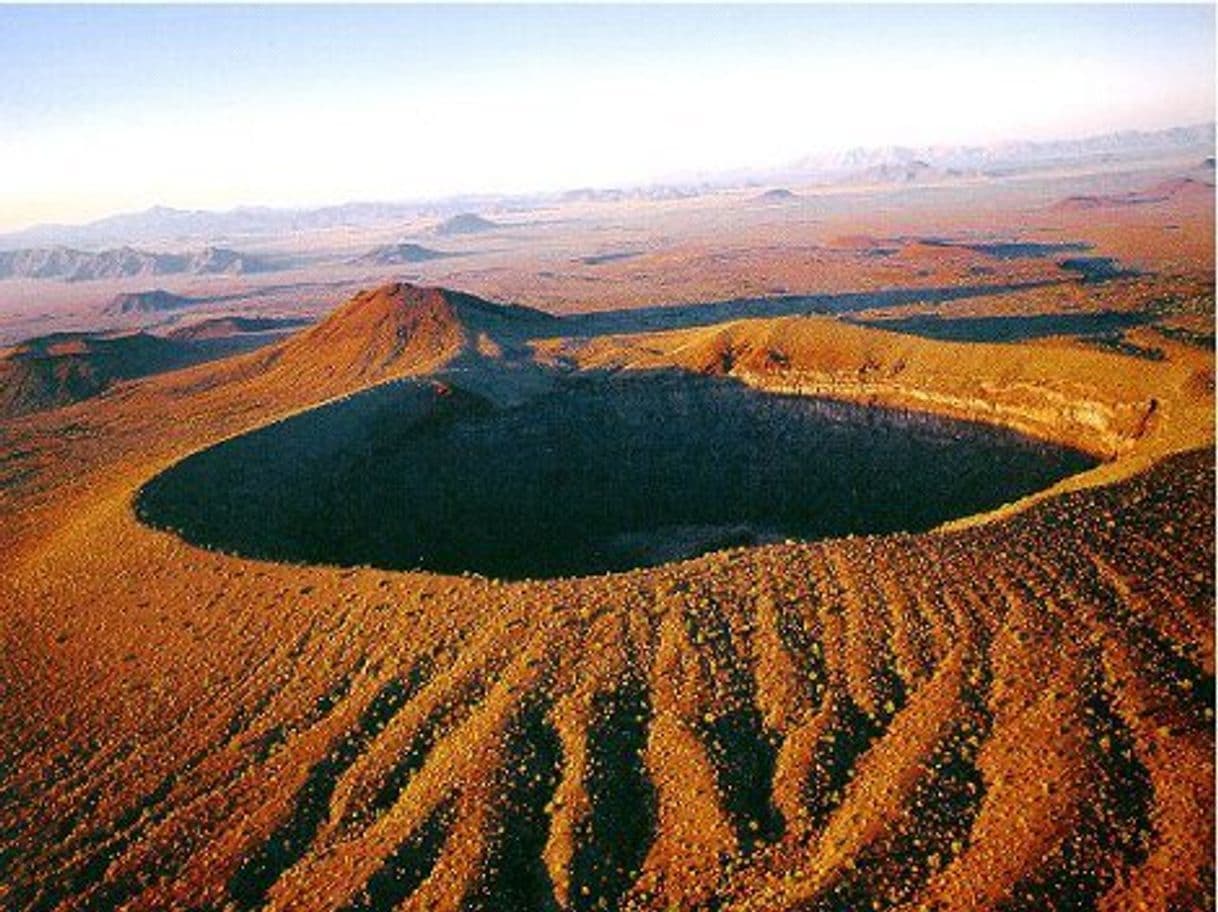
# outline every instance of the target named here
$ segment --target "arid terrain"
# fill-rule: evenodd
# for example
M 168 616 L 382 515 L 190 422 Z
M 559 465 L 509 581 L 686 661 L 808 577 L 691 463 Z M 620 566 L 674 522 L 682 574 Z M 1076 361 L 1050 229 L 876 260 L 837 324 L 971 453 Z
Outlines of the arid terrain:
M 0 279 L 0 476 L 0 906 L 8 909 L 827 910 L 1205 910 L 1214 908 L 1214 192 L 1212 158 L 1026 177 L 836 187 L 748 187 L 674 199 L 578 195 L 526 211 L 435 212 L 373 229 L 305 228 L 277 239 L 237 237 L 131 242 L 172 258 L 93 252 L 21 260 L 57 274 Z

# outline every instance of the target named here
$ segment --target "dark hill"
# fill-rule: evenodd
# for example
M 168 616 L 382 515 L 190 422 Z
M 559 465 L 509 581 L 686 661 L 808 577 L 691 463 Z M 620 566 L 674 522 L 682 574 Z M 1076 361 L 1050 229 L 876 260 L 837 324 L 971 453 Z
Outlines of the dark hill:
M 501 226 L 496 223 L 474 213 L 461 213 L 448 218 L 435 226 L 434 233 L 441 236 L 447 236 L 480 233 L 493 230 Z
M 127 292 L 117 294 L 104 309 L 103 313 L 110 316 L 134 314 L 162 313 L 182 309 L 201 302 L 200 300 L 172 293 L 162 289 L 154 289 L 145 291 Z
M 791 202 L 799 199 L 798 195 L 785 188 L 775 188 L 766 191 L 755 198 L 757 202 L 766 203 L 782 203 Z
M 354 259 L 353 263 L 364 265 L 393 265 L 412 264 L 444 258 L 451 255 L 447 253 L 429 248 L 413 243 L 399 243 L 378 247 Z

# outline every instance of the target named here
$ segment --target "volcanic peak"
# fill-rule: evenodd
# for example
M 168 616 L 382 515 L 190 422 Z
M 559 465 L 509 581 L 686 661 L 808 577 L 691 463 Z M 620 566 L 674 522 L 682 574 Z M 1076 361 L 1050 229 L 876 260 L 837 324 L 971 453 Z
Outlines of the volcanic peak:
M 399 282 L 360 292 L 316 326 L 285 343 L 280 364 L 294 364 L 310 373 L 351 374 L 366 382 L 378 382 L 400 376 L 430 373 L 447 365 L 460 356 L 486 350 L 488 341 L 494 349 L 515 348 L 532 330 L 556 319 L 549 315 L 526 307 L 494 304 L 474 296 L 444 288 Z

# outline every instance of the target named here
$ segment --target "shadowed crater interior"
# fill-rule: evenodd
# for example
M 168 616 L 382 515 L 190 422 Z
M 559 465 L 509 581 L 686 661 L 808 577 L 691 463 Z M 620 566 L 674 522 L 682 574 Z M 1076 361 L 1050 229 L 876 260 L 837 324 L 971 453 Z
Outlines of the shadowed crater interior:
M 476 396 L 433 383 L 409 381 L 382 386 L 222 443 L 190 456 L 144 485 L 135 504 L 141 520 L 195 543 L 256 558 L 448 572 L 468 571 L 506 578 L 581 575 L 657 564 L 727 547 L 785 539 L 920 530 L 1024 496 L 1095 464 L 1089 456 L 991 426 L 914 413 L 759 392 L 733 380 L 662 372 L 574 380 L 521 406 L 498 410 Z

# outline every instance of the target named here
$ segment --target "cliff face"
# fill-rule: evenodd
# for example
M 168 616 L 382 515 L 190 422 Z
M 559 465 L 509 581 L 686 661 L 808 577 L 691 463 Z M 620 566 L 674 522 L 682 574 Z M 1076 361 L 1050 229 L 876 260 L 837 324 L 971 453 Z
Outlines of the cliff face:
M 1213 436 L 1212 363 L 1183 346 L 1172 347 L 1175 357 L 1131 370 L 1127 358 L 1069 347 L 945 343 L 854 326 L 823 318 L 797 318 L 773 321 L 745 321 L 683 337 L 673 334 L 672 355 L 658 355 L 656 362 L 669 358 L 695 371 L 731 375 L 760 388 L 925 411 L 1000 425 L 1076 448 L 1113 464 L 1127 456 L 1141 465 L 1156 455 L 1175 452 Z
M 738 377 L 766 391 L 865 402 L 879 407 L 926 411 L 968 420 L 1005 426 L 1028 435 L 1057 441 L 1109 461 L 1130 450 L 1149 429 L 1157 408 L 1154 400 L 1138 403 L 1081 400 L 1052 389 L 1026 384 L 1021 388 L 980 383 L 979 395 L 957 394 L 947 390 L 924 389 L 901 383 L 898 377 L 870 379 L 817 371 L 789 371 L 757 374 L 740 371 Z

